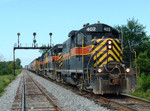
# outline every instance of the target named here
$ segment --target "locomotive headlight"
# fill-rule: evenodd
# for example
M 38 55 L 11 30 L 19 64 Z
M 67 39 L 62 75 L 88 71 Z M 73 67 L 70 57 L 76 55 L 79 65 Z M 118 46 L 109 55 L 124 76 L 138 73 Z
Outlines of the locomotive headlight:
M 113 47 L 110 45 L 108 45 L 108 49 L 111 49 Z
M 108 44 L 112 44 L 112 40 L 111 42 L 109 39 Z
M 130 72 L 130 68 L 127 68 L 126 71 L 128 74 Z
M 102 69 L 100 67 L 98 70 L 98 73 L 101 73 L 102 71 Z

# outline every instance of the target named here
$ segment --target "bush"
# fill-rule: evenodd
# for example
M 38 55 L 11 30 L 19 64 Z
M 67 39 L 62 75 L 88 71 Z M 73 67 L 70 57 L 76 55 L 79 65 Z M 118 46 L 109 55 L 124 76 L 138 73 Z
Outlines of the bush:
M 9 61 L 5 62 L 6 61 L 2 62 L 0 60 L 0 75 L 5 75 L 14 73 L 13 72 L 13 68 L 14 62 L 13 61 Z M 20 65 L 21 63 L 20 59 L 16 59 L 16 69 L 20 69 L 23 67 Z
M 0 92 L 1 94 L 4 88 L 3 84 L 0 83 Z
M 148 75 L 150 71 L 150 59 L 147 54 L 147 51 L 146 51 L 143 53 L 141 52 L 138 57 L 137 60 L 137 64 L 139 69 L 141 73 Z
M 148 90 L 150 90 L 150 74 L 146 75 L 147 74 L 142 73 L 139 79 L 138 85 L 139 83 L 139 89 L 137 89 L 145 92 Z

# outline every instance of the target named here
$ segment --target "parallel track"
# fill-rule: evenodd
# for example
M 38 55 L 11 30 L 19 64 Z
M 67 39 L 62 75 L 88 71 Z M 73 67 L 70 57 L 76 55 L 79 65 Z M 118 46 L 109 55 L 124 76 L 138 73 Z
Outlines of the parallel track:
M 16 96 L 12 107 L 12 111 L 22 111 L 20 110 L 25 111 L 31 110 L 35 111 L 37 110 L 52 111 L 63 111 L 65 110 L 61 107 L 56 98 L 43 87 L 37 82 L 32 79 L 29 75 L 28 72 L 24 71 L 24 74 L 20 82 L 20 84 L 18 88 Z

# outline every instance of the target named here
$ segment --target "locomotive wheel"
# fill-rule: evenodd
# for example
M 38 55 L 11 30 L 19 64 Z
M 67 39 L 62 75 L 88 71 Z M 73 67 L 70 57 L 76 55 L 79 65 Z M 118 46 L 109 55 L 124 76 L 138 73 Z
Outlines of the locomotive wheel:
M 102 78 L 97 78 L 97 81 L 93 83 L 93 93 L 96 94 L 102 94 L 103 96 L 102 85 L 103 85 L 102 82 Z
M 63 75 L 61 75 L 61 82 L 64 83 L 65 83 L 65 76 Z
M 83 87 L 83 83 L 81 83 L 76 86 L 81 90 L 85 89 Z
M 84 88 L 84 83 L 82 79 L 82 76 L 81 76 L 78 81 L 76 86 L 81 90 L 85 89 Z
M 56 81 L 60 82 L 61 80 L 61 74 L 59 73 L 57 73 Z

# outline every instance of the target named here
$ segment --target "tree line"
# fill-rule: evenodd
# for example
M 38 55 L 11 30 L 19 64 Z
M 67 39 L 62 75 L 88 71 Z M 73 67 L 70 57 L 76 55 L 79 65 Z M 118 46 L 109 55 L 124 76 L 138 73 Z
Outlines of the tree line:
M 12 61 L 0 61 L 0 75 L 5 75 L 14 73 L 13 72 L 14 62 Z M 18 57 L 15 61 L 16 70 L 17 69 L 21 69 L 22 68 L 21 63 L 21 61 Z

